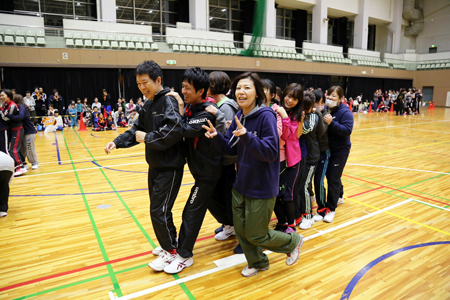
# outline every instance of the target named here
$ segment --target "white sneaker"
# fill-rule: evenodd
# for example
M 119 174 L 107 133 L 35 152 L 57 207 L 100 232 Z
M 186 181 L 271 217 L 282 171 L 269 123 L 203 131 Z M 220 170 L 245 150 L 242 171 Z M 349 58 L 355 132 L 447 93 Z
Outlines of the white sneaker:
M 149 263 L 148 266 L 153 269 L 157 271 L 163 271 L 166 266 L 170 265 L 171 262 L 174 261 L 177 256 L 177 254 L 172 254 L 169 252 L 165 250 L 163 250 L 157 259 Z
M 38 169 L 39 167 L 39 163 L 35 164 L 32 164 L 32 170 Z
M 264 271 L 269 269 L 270 267 L 270 265 L 266 265 L 268 266 L 259 269 L 253 268 L 249 268 L 251 267 L 247 266 L 241 271 L 241 275 L 244 277 L 249 277 L 257 275 L 257 272 L 260 271 Z
M 327 213 L 324 218 L 323 221 L 329 223 L 333 222 L 335 215 L 335 211 L 330 211 L 332 212 Z
M 28 171 L 28 169 L 26 168 L 21 168 L 22 172 L 22 174 L 29 172 Z
M 25 169 L 23 169 L 19 167 L 14 173 L 14 177 L 21 176 L 24 172 Z
M 317 222 L 323 221 L 324 217 L 323 219 L 323 216 L 318 213 L 316 213 L 313 218 L 314 221 Z
M 342 197 L 343 198 L 339 198 L 337 204 L 343 204 L 344 202 L 344 198 Z
M 27 164 L 22 167 L 23 168 L 27 170 L 29 169 L 29 168 L 28 164 Z
M 299 226 L 299 228 L 303 230 L 310 229 L 312 225 L 313 225 L 315 221 L 314 222 L 314 218 L 309 219 L 303 218 Z
M 193 262 L 193 258 L 192 257 L 188 258 L 184 258 L 177 254 L 175 259 L 167 266 L 164 269 L 165 272 L 169 274 L 173 274 L 181 272 L 184 268 L 192 266 Z
M 226 225 L 222 231 L 215 235 L 215 239 L 219 241 L 225 240 L 231 236 L 236 235 L 234 228 L 234 226 Z
M 300 256 L 301 250 L 301 248 L 303 244 L 303 236 L 299 234 L 300 238 L 299 242 L 295 248 L 291 253 L 287 254 L 286 263 L 286 265 L 290 266 L 296 263 L 298 260 Z
M 161 246 L 160 246 L 156 247 L 156 248 L 152 250 L 152 254 L 156 256 L 159 256 L 163 250 Z
M 7 212 L 0 212 L 0 217 L 3 217 L 7 216 Z

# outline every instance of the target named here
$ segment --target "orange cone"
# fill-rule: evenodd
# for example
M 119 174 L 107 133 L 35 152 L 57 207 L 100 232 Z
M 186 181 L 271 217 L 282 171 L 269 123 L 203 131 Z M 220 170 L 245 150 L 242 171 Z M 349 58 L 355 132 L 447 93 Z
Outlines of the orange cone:
M 83 113 L 81 113 L 80 118 L 80 123 L 78 131 L 87 131 L 86 127 L 83 120 Z
M 394 103 L 391 103 L 391 105 L 390 112 L 394 112 Z
M 105 108 L 104 111 L 104 119 L 107 120 L 107 112 Z
M 373 113 L 372 109 L 372 105 L 370 102 L 369 106 L 369 110 L 368 113 Z
M 428 105 L 428 110 L 431 110 L 431 105 L 432 107 L 431 103 L 431 101 Z
M 433 100 L 432 104 L 432 108 L 430 109 L 435 109 L 435 104 Z

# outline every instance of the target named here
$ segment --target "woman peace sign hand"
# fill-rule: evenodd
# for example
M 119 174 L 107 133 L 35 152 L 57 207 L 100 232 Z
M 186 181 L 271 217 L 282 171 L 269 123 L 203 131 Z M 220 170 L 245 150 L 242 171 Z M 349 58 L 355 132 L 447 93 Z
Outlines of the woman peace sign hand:
M 212 138 L 217 135 L 217 132 L 215 128 L 209 120 L 207 120 L 209 127 L 205 125 L 202 125 L 202 128 L 206 129 L 205 136 L 208 138 Z
M 233 130 L 233 133 L 236 137 L 246 134 L 247 132 L 246 128 L 242 125 L 237 117 L 238 116 L 235 116 L 235 120 L 237 125 L 237 128 L 234 132 Z

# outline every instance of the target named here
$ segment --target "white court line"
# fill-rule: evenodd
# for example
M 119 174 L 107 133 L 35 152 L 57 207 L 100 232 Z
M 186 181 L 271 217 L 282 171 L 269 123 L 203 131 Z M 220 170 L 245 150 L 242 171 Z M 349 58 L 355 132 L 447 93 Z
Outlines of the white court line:
M 450 209 L 443 207 L 438 206 L 430 203 L 426 202 L 420 200 L 412 199 L 414 202 L 418 202 L 431 206 L 438 208 L 443 210 L 450 211 Z
M 438 131 L 429 130 L 414 128 L 410 128 L 408 129 L 417 130 L 429 132 L 439 133 L 450 134 L 450 132 Z
M 46 173 L 42 174 L 28 175 L 23 176 L 15 177 L 14 181 L 16 181 L 22 179 L 31 177 L 40 176 L 50 175 L 63 173 L 74 172 L 79 172 L 89 170 L 97 169 L 114 167 L 121 166 L 132 165 L 139 164 L 143 164 L 147 165 L 146 162 L 137 162 L 135 163 L 131 163 L 114 165 L 106 166 L 100 166 L 102 167 L 97 166 L 90 168 L 78 169 L 74 170 L 70 170 L 54 172 Z
M 356 129 L 352 130 L 353 132 L 356 131 L 370 130 L 377 129 L 389 128 L 396 127 L 405 126 L 409 126 L 425 124 L 429 124 L 439 122 L 450 122 L 450 120 L 444 120 L 440 121 L 428 122 L 420 123 L 408 124 L 400 125 L 388 126 L 378 127 L 368 128 L 360 129 Z
M 350 163 L 346 163 L 346 165 L 362 166 L 369 167 L 380 168 L 397 169 L 402 170 L 415 171 L 428 173 L 432 173 L 441 174 L 450 175 L 450 173 L 448 172 L 441 172 L 425 170 L 415 169 L 404 168 L 396 167 L 384 166 L 374 165 L 360 164 Z
M 109 157 L 109 158 L 125 156 L 135 155 L 139 155 L 139 154 L 143 155 L 145 154 L 141 152 L 139 153 L 129 153 L 125 154 L 111 155 L 95 157 L 96 160 L 100 158 L 104 158 Z M 40 163 L 40 165 L 51 164 L 58 164 L 60 161 L 61 163 L 68 162 L 72 162 L 85 160 L 94 160 L 90 157 L 87 157 L 83 159 L 70 160 L 58 161 L 52 162 Z M 90 161 L 86 161 L 88 162 Z
M 124 300 L 132 299 L 146 295 L 161 290 L 177 285 L 181 283 L 189 281 L 209 275 L 235 266 L 246 262 L 245 255 L 240 254 L 236 254 L 213 262 L 218 266 L 217 267 L 209 270 L 192 275 L 187 277 L 172 281 L 147 289 L 124 296 L 120 297 L 115 297 L 110 291 L 109 293 L 110 299 L 113 300 L 123 299 Z M 304 238 L 304 241 L 310 240 L 328 233 L 341 229 L 382 213 L 386 211 L 400 206 L 413 201 L 413 199 L 409 199 L 393 205 L 378 211 L 368 214 L 364 216 L 325 230 L 322 230 L 317 233 L 310 236 Z M 272 251 L 265 251 L 266 255 L 272 253 Z

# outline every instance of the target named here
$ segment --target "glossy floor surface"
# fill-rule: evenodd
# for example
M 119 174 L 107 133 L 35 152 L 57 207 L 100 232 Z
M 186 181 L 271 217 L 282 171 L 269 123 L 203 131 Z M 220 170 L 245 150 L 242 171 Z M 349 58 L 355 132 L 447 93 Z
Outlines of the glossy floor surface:
M 49 134 L 39 133 L 36 141 L 40 167 L 12 180 L 9 216 L 0 219 L 0 299 L 107 299 L 125 297 L 122 299 L 450 299 L 450 109 L 438 108 L 415 116 L 395 116 L 391 114 L 356 114 L 351 153 L 342 178 L 345 192 L 345 203 L 339 206 L 333 223 L 315 223 L 312 228 L 301 232 L 305 238 L 299 262 L 291 267 L 285 265 L 285 254 L 269 253 L 270 269 L 250 278 L 243 278 L 239 272 L 246 266 L 242 255 L 231 256 L 237 243 L 236 236 L 220 242 L 214 239 L 214 229 L 219 226 L 208 212 L 194 250 L 194 265 L 175 276 L 155 272 L 147 267 L 148 262 L 156 258 L 150 253 L 157 243 L 149 216 L 149 200 L 147 188 L 147 170 L 142 145 L 127 149 L 120 149 L 107 156 L 103 150 L 107 142 L 122 132 L 77 132 L 71 129 Z M 173 210 L 175 223 L 179 229 L 183 207 L 194 181 L 186 167 L 182 186 Z

